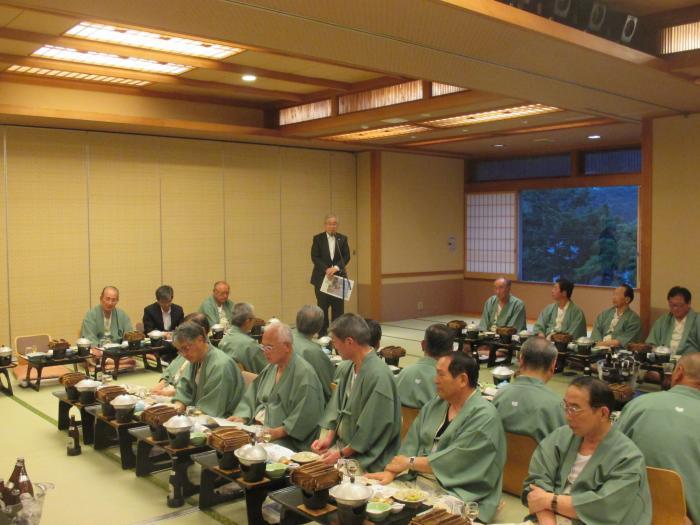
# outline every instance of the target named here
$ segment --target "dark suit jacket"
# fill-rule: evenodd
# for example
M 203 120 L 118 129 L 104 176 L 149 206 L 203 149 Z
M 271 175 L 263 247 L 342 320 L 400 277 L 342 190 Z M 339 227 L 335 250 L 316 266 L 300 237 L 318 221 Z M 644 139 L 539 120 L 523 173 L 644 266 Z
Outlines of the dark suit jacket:
M 311 249 L 311 258 L 314 265 L 310 280 L 310 283 L 319 289 L 324 279 L 326 269 L 332 266 L 338 266 L 340 269 L 340 275 L 345 275 L 345 268 L 350 260 L 350 251 L 348 243 L 347 236 L 337 233 L 336 238 L 335 257 L 331 260 L 327 237 L 325 231 L 314 236 Z
M 153 330 L 157 330 L 164 331 L 161 306 L 156 302 L 144 308 L 143 318 L 144 332 L 146 334 Z M 184 316 L 184 312 L 182 307 L 176 304 L 171 304 L 171 326 L 170 331 L 174 330 L 177 326 L 183 322 Z

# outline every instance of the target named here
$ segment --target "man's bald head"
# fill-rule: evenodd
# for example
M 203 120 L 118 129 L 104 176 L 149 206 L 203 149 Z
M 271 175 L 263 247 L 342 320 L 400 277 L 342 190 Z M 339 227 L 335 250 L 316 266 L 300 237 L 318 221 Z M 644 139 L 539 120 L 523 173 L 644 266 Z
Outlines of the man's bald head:
M 677 364 L 672 377 L 672 386 L 680 385 L 692 387 L 700 390 L 700 352 L 694 352 L 681 357 Z

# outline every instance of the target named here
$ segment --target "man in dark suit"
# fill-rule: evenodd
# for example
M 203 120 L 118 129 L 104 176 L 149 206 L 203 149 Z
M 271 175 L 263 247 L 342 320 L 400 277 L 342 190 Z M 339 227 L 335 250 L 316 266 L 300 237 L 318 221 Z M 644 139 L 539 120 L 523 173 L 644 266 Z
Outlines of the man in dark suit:
M 173 303 L 174 292 L 172 287 L 167 285 L 162 285 L 155 292 L 156 298 L 156 302 L 144 308 L 143 318 L 144 332 L 147 334 L 153 330 L 158 330 L 164 332 L 173 332 L 177 326 L 183 322 L 184 316 L 184 312 L 182 307 Z
M 311 250 L 311 258 L 314 265 L 310 281 L 314 288 L 318 306 L 324 311 L 324 323 L 319 335 L 325 335 L 329 325 L 329 308 L 330 308 L 333 321 L 344 314 L 344 300 L 319 291 L 325 277 L 331 277 L 335 275 L 347 277 L 346 267 L 350 259 L 350 252 L 347 237 L 337 232 L 338 226 L 338 218 L 333 214 L 328 214 L 325 219 L 324 232 L 314 235 Z

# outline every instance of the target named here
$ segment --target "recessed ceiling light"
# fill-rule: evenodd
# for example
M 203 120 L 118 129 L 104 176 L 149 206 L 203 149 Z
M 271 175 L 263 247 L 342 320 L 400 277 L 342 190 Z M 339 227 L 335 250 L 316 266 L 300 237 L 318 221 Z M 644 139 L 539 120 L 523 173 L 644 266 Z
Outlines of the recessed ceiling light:
M 537 115 L 562 111 L 560 108 L 546 106 L 539 104 L 531 104 L 521 106 L 497 109 L 483 112 L 473 113 L 422 122 L 420 124 L 432 127 L 442 127 L 446 128 L 459 126 L 470 125 L 517 118 L 519 117 Z
M 364 130 L 369 129 L 369 125 L 364 124 L 364 125 L 359 126 L 362 127 L 360 128 Z
M 215 59 L 222 59 L 243 52 L 243 49 L 210 42 L 172 36 L 153 32 L 88 22 L 82 22 L 67 31 L 64 35 L 94 41 L 104 42 L 191 56 Z
M 597 140 L 601 139 L 601 135 L 593 134 L 595 135 L 589 135 L 587 138 L 590 140 Z
M 255 75 L 251 74 L 245 74 L 241 77 L 243 81 L 248 82 L 253 82 L 257 80 L 257 78 Z
M 421 115 L 422 117 L 426 117 L 426 118 L 431 116 L 431 113 L 422 113 Z
M 89 64 L 101 66 L 134 70 L 155 73 L 177 75 L 193 69 L 192 67 L 182 65 L 173 63 L 165 63 L 157 61 L 98 52 L 85 52 L 63 47 L 49 45 L 45 45 L 33 53 L 32 56 L 40 56 L 46 58 L 63 61 Z
M 504 144 L 494 144 L 493 147 L 500 148 L 504 147 Z
M 62 70 L 14 65 L 12 65 L 5 71 L 13 73 L 54 78 L 89 81 L 93 82 L 114 84 L 139 87 L 143 87 L 152 83 L 147 81 L 108 75 L 93 74 Z

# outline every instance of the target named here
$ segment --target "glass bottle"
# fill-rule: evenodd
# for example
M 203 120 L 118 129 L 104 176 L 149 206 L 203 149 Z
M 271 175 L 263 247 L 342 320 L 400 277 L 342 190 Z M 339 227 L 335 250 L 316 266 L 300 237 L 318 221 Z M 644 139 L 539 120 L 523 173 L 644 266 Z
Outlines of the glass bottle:
M 9 480 L 14 486 L 14 488 L 19 490 L 20 494 L 27 493 L 34 495 L 33 487 L 26 471 L 25 462 L 23 457 L 18 457 L 15 467 Z
M 80 435 L 77 424 L 75 420 L 75 416 L 71 415 L 69 430 L 68 432 L 69 436 L 67 447 L 67 456 L 76 456 L 81 454 Z

